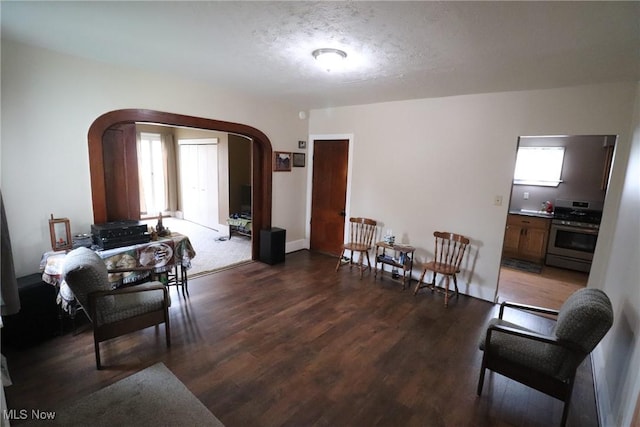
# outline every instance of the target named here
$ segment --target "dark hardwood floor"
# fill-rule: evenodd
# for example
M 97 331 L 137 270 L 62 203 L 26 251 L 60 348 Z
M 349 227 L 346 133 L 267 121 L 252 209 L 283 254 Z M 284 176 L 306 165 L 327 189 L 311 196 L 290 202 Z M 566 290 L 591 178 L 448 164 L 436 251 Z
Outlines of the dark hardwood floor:
M 103 371 L 96 371 L 91 329 L 54 338 L 22 352 L 4 348 L 13 384 L 5 389 L 9 409 L 55 410 L 155 363 L 162 362 L 228 427 L 239 426 L 546 426 L 560 424 L 562 402 L 491 372 L 487 376 L 482 397 L 476 397 L 476 387 L 482 355 L 477 344 L 485 323 L 498 312 L 492 303 L 461 295 L 444 309 L 442 295 L 425 290 L 416 296 L 388 278 L 374 280 L 372 272 L 359 281 L 357 269 L 334 271 L 335 258 L 303 251 L 287 255 L 285 263 L 273 266 L 255 262 L 189 281 L 190 297 L 185 300 L 172 288 L 171 322 L 172 348 L 165 348 L 163 327 L 146 329 L 102 344 Z M 580 369 L 569 418 L 568 426 L 597 426 L 591 370 L 587 359 Z M 550 326 L 547 318 L 529 317 L 526 323 L 543 331 Z M 132 424 L 145 425 L 143 420 L 132 420 Z

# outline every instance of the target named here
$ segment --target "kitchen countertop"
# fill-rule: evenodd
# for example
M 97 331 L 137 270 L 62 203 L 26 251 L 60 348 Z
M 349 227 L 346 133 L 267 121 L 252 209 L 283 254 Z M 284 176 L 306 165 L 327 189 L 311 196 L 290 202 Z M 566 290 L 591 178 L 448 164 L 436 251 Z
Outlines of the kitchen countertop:
M 535 217 L 553 219 L 551 218 L 555 218 L 553 213 L 548 213 L 544 211 L 522 210 L 509 210 L 508 214 L 514 214 L 518 215 Z

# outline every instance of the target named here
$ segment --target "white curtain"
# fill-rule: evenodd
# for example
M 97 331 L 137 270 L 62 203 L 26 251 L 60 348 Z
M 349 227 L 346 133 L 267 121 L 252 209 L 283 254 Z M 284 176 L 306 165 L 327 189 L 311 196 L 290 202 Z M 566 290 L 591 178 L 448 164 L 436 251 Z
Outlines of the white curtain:
M 143 214 L 147 213 L 146 191 L 145 178 L 144 176 L 146 171 L 143 164 L 142 160 L 144 155 L 143 155 L 141 143 L 141 132 L 136 132 L 136 142 L 138 165 L 139 191 L 140 208 L 140 212 Z
M 137 144 L 141 213 L 149 215 L 166 214 L 173 214 L 177 209 L 177 179 L 176 152 L 173 133 L 141 132 L 137 132 Z
M 177 166 L 176 145 L 174 139 L 173 134 L 169 133 L 165 133 L 161 135 L 161 140 L 163 155 L 163 161 L 165 184 L 165 200 L 166 202 L 165 211 L 172 213 L 177 210 L 177 201 L 178 197 L 177 188 Z

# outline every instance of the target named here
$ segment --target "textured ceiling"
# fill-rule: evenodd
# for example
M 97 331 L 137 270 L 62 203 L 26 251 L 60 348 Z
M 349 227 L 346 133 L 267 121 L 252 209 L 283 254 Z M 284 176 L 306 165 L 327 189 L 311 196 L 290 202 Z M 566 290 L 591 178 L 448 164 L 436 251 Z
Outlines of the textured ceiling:
M 542 88 L 640 79 L 640 2 L 246 2 L 176 1 L 46 2 L 1 1 L 2 37 L 72 55 L 143 69 L 150 69 L 257 95 L 272 97 L 301 109 L 475 93 Z M 335 47 L 347 51 L 348 57 L 344 69 L 327 72 L 316 65 L 310 52 L 320 47 Z

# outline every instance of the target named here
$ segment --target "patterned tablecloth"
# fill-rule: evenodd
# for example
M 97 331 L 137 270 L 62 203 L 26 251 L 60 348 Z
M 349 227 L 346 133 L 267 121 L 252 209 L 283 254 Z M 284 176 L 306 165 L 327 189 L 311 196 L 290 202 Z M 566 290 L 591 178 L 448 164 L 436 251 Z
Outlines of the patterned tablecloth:
M 170 271 L 177 266 L 187 269 L 191 268 L 191 261 L 196 254 L 187 236 L 177 233 L 172 233 L 170 237 L 163 238 L 147 243 L 105 250 L 98 250 L 94 251 L 105 261 L 108 269 L 121 269 L 147 267 L 153 269 L 153 273 L 162 273 Z M 69 304 L 75 297 L 62 278 L 62 274 L 66 252 L 46 252 L 42 257 L 39 270 L 43 271 L 42 278 L 45 282 L 59 287 L 58 302 L 66 310 Z M 124 273 L 117 273 L 109 274 L 109 282 L 113 284 L 114 288 L 141 280 L 148 277 L 152 273 L 147 269 L 146 271 L 132 271 Z

